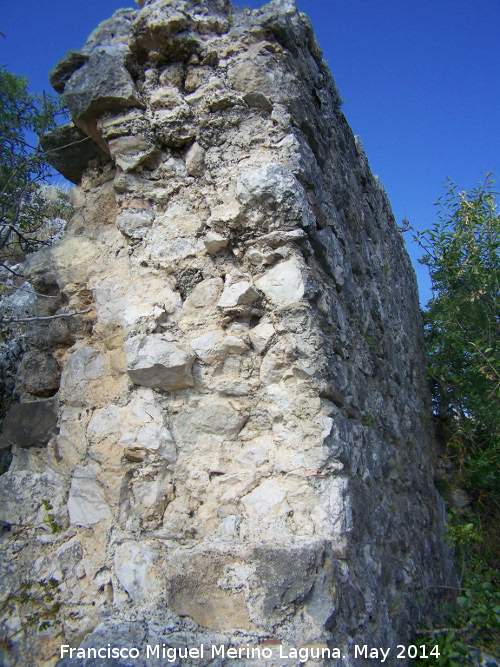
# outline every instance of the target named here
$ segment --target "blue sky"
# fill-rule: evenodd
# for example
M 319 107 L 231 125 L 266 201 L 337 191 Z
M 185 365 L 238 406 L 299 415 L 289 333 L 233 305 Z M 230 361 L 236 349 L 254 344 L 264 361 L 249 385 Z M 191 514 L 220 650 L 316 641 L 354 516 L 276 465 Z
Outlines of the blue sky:
M 499 45 L 500 0 L 421 0 L 417 3 L 398 0 L 297 0 L 298 8 L 310 16 L 319 41 L 345 103 L 343 110 L 354 132 L 361 137 L 373 172 L 380 176 L 389 196 L 398 223 L 405 217 L 418 229 L 429 228 L 436 217 L 434 203 L 444 192 L 442 182 L 448 177 L 468 191 L 484 178 L 484 173 L 492 171 L 500 180 L 500 49 Z M 0 28 L 6 35 L 0 39 L 0 64 L 14 72 L 29 77 L 33 91 L 49 89 L 48 72 L 68 50 L 80 47 L 97 24 L 122 6 L 136 6 L 131 0 L 89 0 L 74 3 L 67 0 L 23 0 L 19 2 L 0 0 Z M 426 268 L 417 264 L 418 250 L 407 237 L 407 244 L 418 274 L 422 304 L 431 296 Z M 259 0 L 245 0 L 245 6 L 258 7 Z

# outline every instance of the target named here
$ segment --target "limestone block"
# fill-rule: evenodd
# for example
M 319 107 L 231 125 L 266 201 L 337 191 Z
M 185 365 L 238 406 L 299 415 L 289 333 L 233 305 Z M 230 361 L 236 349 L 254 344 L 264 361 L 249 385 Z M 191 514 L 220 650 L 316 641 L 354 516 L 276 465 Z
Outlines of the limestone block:
M 169 605 L 179 616 L 188 616 L 201 626 L 223 631 L 235 629 L 250 630 L 254 628 L 250 618 L 243 591 L 243 587 L 249 575 L 248 571 L 239 578 L 239 586 L 224 585 L 223 580 L 227 578 L 227 573 L 242 569 L 239 559 L 231 554 L 224 553 L 219 550 L 210 551 L 185 553 L 177 551 L 168 558 L 164 566 L 166 577 L 169 583 L 167 595 Z
M 64 93 L 64 88 L 66 83 L 73 73 L 88 61 L 88 55 L 77 51 L 70 50 L 62 60 L 58 62 L 49 75 L 49 81 L 53 88 L 59 93 Z
M 87 238 L 64 237 L 60 243 L 52 247 L 42 249 L 37 252 L 27 256 L 25 266 L 25 274 L 30 280 L 38 291 L 49 294 L 53 293 L 54 288 L 62 289 L 69 283 L 77 284 L 86 282 L 91 271 L 91 267 L 95 265 L 95 258 L 98 251 L 94 243 Z
M 323 545 L 314 543 L 310 545 L 291 547 L 283 547 L 269 544 L 254 548 L 247 558 L 249 562 L 255 563 L 254 571 L 249 574 L 247 585 L 255 591 L 256 595 L 248 602 L 253 617 L 258 618 L 263 627 L 272 627 L 273 623 L 282 621 L 291 610 L 307 599 L 312 591 L 323 592 L 323 603 L 327 609 L 323 610 L 330 618 L 335 609 L 335 587 L 331 585 L 331 565 L 323 568 L 324 558 Z
M 134 383 L 166 391 L 174 391 L 195 385 L 190 371 L 195 358 L 194 353 L 189 352 L 178 345 L 168 340 L 158 333 L 149 336 L 139 335 L 128 339 L 125 344 L 125 351 L 127 362 L 127 372 Z
M 220 250 L 228 246 L 228 239 L 214 232 L 208 232 L 204 239 L 204 244 L 207 251 L 209 255 L 216 254 Z
M 40 525 L 45 520 L 47 514 L 42 505 L 42 500 L 47 500 L 53 508 L 54 518 L 59 524 L 63 524 L 66 518 L 65 503 L 65 497 L 67 490 L 60 475 L 51 470 L 41 473 L 24 470 L 8 471 L 0 476 L 0 521 L 19 526 Z
M 140 475 L 132 481 L 132 488 L 133 502 L 131 506 L 131 515 L 139 515 L 143 526 L 147 524 L 149 526 L 157 526 L 161 525 L 164 511 L 168 504 L 175 497 L 174 488 L 170 481 L 172 474 L 165 470 L 161 471 L 147 468 L 140 471 Z
M 90 415 L 81 409 L 82 406 L 63 404 L 60 411 L 59 424 L 59 434 L 56 440 L 57 449 L 58 453 L 61 458 L 61 464 L 67 469 L 72 470 L 80 463 L 87 453 L 88 443 L 86 436 L 86 431 Z
M 85 203 L 85 192 L 81 186 L 76 185 L 70 189 L 67 194 L 70 202 L 74 210 L 80 209 Z
M 58 278 L 59 287 L 62 288 L 68 283 L 72 283 L 76 284 L 85 282 L 95 265 L 95 261 L 99 251 L 95 244 L 88 239 L 80 238 L 65 237 L 59 244 L 51 248 L 51 259 L 58 271 L 59 279 Z
M 207 35 L 205 34 L 214 33 L 221 35 L 227 33 L 230 26 L 229 21 L 223 17 L 197 14 L 193 18 L 192 28 L 200 34 Z
M 162 588 L 159 583 L 155 562 L 158 556 L 157 552 L 147 545 L 137 542 L 130 541 L 118 546 L 115 552 L 114 565 L 116 575 L 121 585 L 127 592 L 132 600 L 137 603 L 146 602 L 157 598 L 162 592 Z
M 124 235 L 134 239 L 142 239 L 153 222 L 154 217 L 151 211 L 143 210 L 124 210 L 117 217 L 117 226 Z
M 98 468 L 94 465 L 89 465 L 85 466 L 77 466 L 73 474 L 68 500 L 68 510 L 71 524 L 85 527 L 89 527 L 103 520 L 112 518 L 111 509 L 106 501 L 102 487 L 96 478 Z
M 84 554 L 82 545 L 78 538 L 74 537 L 60 546 L 59 546 L 54 553 L 47 557 L 38 559 L 34 564 L 32 578 L 36 580 L 55 578 L 59 583 L 66 578 L 70 579 L 74 576 L 75 570 L 83 558 Z
M 94 50 L 89 57 L 88 61 L 75 71 L 67 81 L 64 88 L 64 98 L 73 119 L 86 121 L 91 120 L 100 116 L 107 110 L 116 110 L 129 107 L 142 106 L 131 76 L 124 64 L 127 51 L 123 46 L 117 45 L 113 47 L 106 47 Z
M 273 105 L 270 99 L 265 95 L 262 92 L 256 91 L 245 93 L 243 98 L 247 105 L 251 108 L 255 108 L 260 109 L 266 111 L 270 111 L 273 109 Z
M 248 347 L 242 339 L 232 335 L 224 336 L 222 332 L 218 330 L 208 332 L 197 338 L 190 341 L 191 346 L 199 358 L 206 363 L 210 364 L 217 360 L 222 361 L 229 355 L 233 354 L 240 355 L 247 351 Z
M 255 349 L 260 353 L 264 352 L 264 351 L 275 333 L 275 330 L 272 324 L 268 322 L 265 322 L 258 325 L 249 331 L 249 335 L 251 342 Z
M 56 432 L 59 403 L 57 399 L 35 401 L 21 404 L 12 404 L 6 416 L 3 428 L 3 435 L 6 440 L 22 448 L 45 446 Z
M 207 434 L 229 439 L 234 438 L 242 428 L 246 420 L 245 414 L 237 410 L 227 401 L 214 399 L 202 402 L 197 408 L 186 410 L 177 418 L 175 425 L 179 435 L 179 448 L 188 447 L 198 444 L 198 438 Z
M 59 562 L 59 566 L 64 576 L 72 575 L 79 562 L 84 558 L 84 552 L 81 541 L 76 536 L 60 546 L 55 552 L 55 556 Z
M 241 205 L 236 201 L 232 201 L 232 202 L 216 206 L 212 209 L 211 214 L 207 222 L 208 226 L 223 233 L 227 227 L 233 226 L 241 212 Z
M 214 330 L 205 333 L 198 337 L 190 341 L 190 345 L 198 357 L 207 364 L 213 363 L 217 356 L 217 349 L 219 345 L 224 337 L 222 332 L 219 330 Z
M 163 70 L 160 75 L 159 79 L 159 83 L 163 86 L 172 86 L 177 88 L 181 88 L 183 84 L 184 78 L 184 67 L 183 63 L 170 63 Z
M 162 86 L 164 87 L 154 89 L 151 95 L 150 102 L 151 108 L 156 109 L 160 108 L 167 109 L 172 109 L 183 103 L 183 99 L 179 92 L 178 88 L 173 86 Z
M 97 380 L 103 376 L 105 365 L 105 355 L 97 350 L 89 346 L 82 346 L 70 354 L 67 359 L 61 375 L 61 389 L 68 395 L 73 395 L 78 393 L 85 389 L 90 382 Z
M 3 295 L 0 301 L 1 312 L 3 316 L 15 319 L 29 317 L 34 315 L 37 304 L 37 299 L 33 285 L 27 281 L 21 285 L 21 289 L 15 291 L 11 294 Z M 34 257 L 40 253 L 34 255 L 28 256 L 25 266 L 25 272 L 29 271 L 30 263 L 30 258 Z
M 185 179 L 189 177 L 185 162 L 182 158 L 170 157 L 159 165 L 157 173 L 165 178 L 176 178 Z M 174 212 L 173 216 L 169 210 L 169 215 L 164 217 L 169 218 L 176 217 Z M 177 217 L 176 222 L 177 224 L 182 223 Z M 177 207 L 177 215 L 180 208 Z M 182 231 L 180 227 L 178 231 Z
M 296 350 L 293 342 L 287 336 L 279 339 L 277 343 L 270 347 L 264 357 L 260 369 L 260 376 L 261 382 L 265 385 L 276 384 L 286 377 L 290 377 L 293 373 L 293 363 L 296 359 Z
M 186 30 L 189 26 L 188 19 L 185 14 L 172 8 L 167 8 L 158 3 L 153 3 L 146 6 L 138 15 L 133 25 L 133 39 L 131 43 L 131 49 L 140 59 L 145 59 L 149 52 L 163 53 L 168 52 L 169 48 L 175 48 L 172 41 L 178 33 Z M 170 59 L 176 61 L 176 57 Z M 182 52 L 176 55 L 181 56 Z M 178 48 L 182 48 L 179 43 Z
M 280 263 L 271 269 L 260 278 L 256 282 L 257 287 L 263 292 L 268 300 L 277 305 L 287 305 L 301 300 L 304 294 L 305 290 L 304 282 L 302 276 L 301 265 L 293 258 Z
M 280 78 L 280 74 L 277 70 L 273 71 L 266 67 L 265 58 L 256 58 L 252 60 L 247 60 L 235 66 L 228 69 L 228 79 L 232 87 L 236 90 L 246 93 L 260 93 L 265 96 L 270 97 L 274 97 L 279 88 L 278 78 Z
M 134 170 L 144 162 L 155 155 L 159 151 L 156 147 L 151 145 L 146 139 L 139 135 L 134 136 L 124 136 L 112 139 L 108 143 L 110 153 L 116 164 L 126 173 Z
M 198 176 L 202 173 L 204 168 L 205 151 L 196 141 L 188 150 L 185 157 L 186 164 L 186 168 L 188 172 L 191 176 Z
M 139 388 L 130 402 L 124 408 L 112 404 L 105 408 L 94 410 L 87 429 L 87 437 L 91 443 L 99 442 L 107 438 L 112 439 L 129 451 L 145 451 L 158 454 L 170 464 L 176 461 L 176 446 L 171 434 L 164 424 L 164 415 L 163 411 L 155 399 L 153 390 L 146 388 Z
M 273 444 L 272 438 L 268 436 L 260 436 L 249 441 L 244 448 L 239 451 L 234 460 L 239 467 L 252 470 L 268 462 L 269 460 L 269 452 Z
M 245 214 L 252 223 L 263 226 L 266 231 L 282 229 L 292 229 L 298 226 L 307 229 L 314 229 L 316 225 L 315 217 L 307 198 L 304 188 L 290 170 L 281 164 L 267 163 L 261 167 L 242 172 L 236 186 L 236 197 L 244 208 Z
M 237 95 L 228 90 L 223 80 L 215 76 L 211 76 L 207 83 L 199 84 L 201 83 L 197 77 L 198 88 L 195 91 L 186 96 L 186 102 L 199 112 L 215 112 L 232 107 L 240 101 Z
M 247 514 L 251 519 L 266 520 L 284 516 L 292 511 L 286 500 L 286 495 L 279 482 L 275 479 L 270 479 L 263 482 L 255 489 L 241 499 L 243 505 Z
M 166 285 L 165 281 L 154 276 L 149 275 L 141 277 L 133 274 L 125 277 L 118 283 L 113 276 L 104 278 L 93 285 L 93 294 L 96 301 L 96 306 L 98 321 L 105 326 L 117 323 L 124 327 L 134 327 L 142 320 L 147 319 L 155 321 L 166 314 L 174 314 L 180 307 L 180 296 Z
M 200 282 L 188 296 L 183 305 L 183 311 L 187 313 L 208 308 L 216 303 L 222 291 L 224 284 L 222 278 L 211 278 Z
M 250 282 L 244 280 L 231 283 L 227 283 L 217 304 L 221 308 L 232 308 L 241 305 L 250 305 L 259 299 L 259 294 L 256 289 L 252 286 Z
M 186 93 L 192 93 L 202 84 L 204 76 L 204 69 L 201 67 L 189 67 L 187 71 L 185 82 L 185 89 Z
M 240 338 L 232 335 L 227 335 L 224 339 L 219 346 L 217 351 L 217 355 L 222 359 L 231 354 L 240 355 L 247 351 L 249 349 L 246 343 Z
M 339 476 L 323 482 L 320 497 L 320 501 L 312 504 L 311 519 L 315 526 L 315 532 L 320 535 L 328 536 L 343 536 L 349 533 L 353 530 L 353 519 L 348 484 L 348 480 L 344 477 Z
M 169 463 L 174 463 L 176 459 L 176 446 L 170 431 L 164 425 L 154 422 L 150 423 L 145 423 L 134 428 L 134 424 L 131 424 L 130 430 L 123 429 L 119 444 L 131 451 L 137 451 L 142 450 L 158 454 Z
M 204 248 L 202 240 L 187 236 L 180 236 L 170 237 L 165 234 L 165 229 L 158 225 L 151 232 L 148 240 L 149 244 L 148 259 L 155 265 L 164 269 L 169 273 L 174 272 L 180 262 L 190 257 L 194 257 L 202 252 Z

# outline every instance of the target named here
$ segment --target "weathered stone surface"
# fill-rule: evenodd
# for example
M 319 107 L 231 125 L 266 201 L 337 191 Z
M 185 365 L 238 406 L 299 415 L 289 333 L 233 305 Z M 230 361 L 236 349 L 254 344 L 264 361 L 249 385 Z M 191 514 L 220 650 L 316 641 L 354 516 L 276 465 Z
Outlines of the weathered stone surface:
M 69 50 L 64 59 L 60 61 L 50 73 L 49 77 L 49 81 L 53 88 L 59 93 L 63 93 L 65 85 L 74 72 L 85 64 L 88 60 L 88 55 L 75 51 Z
M 206 363 L 210 364 L 216 359 L 218 347 L 222 341 L 223 337 L 223 333 L 219 330 L 213 330 L 205 333 L 201 336 L 190 341 L 190 345 L 199 358 Z
M 220 250 L 225 248 L 228 244 L 228 240 L 219 234 L 212 232 L 208 232 L 204 239 L 204 244 L 206 249 L 209 254 L 216 254 Z
M 64 91 L 64 98 L 73 119 L 77 121 L 85 121 L 94 119 L 107 111 L 116 111 L 123 108 L 140 106 L 141 102 L 130 74 L 126 68 L 124 63 L 126 51 L 117 45 L 94 50 L 89 56 L 88 60 L 72 74 L 65 84 Z
M 51 354 L 35 351 L 29 351 L 24 356 L 18 368 L 16 379 L 16 388 L 19 393 L 28 393 L 35 396 L 46 397 L 54 395 L 59 388 L 61 372 L 59 365 Z
M 145 276 L 142 281 L 137 274 L 126 275 L 118 284 L 113 278 L 104 275 L 101 279 L 95 281 L 93 291 L 96 302 L 96 306 L 98 321 L 105 327 L 120 325 L 126 330 L 131 329 L 135 331 L 141 322 L 147 322 L 153 328 L 158 321 L 178 312 L 181 300 L 180 295 L 168 287 L 162 280 L 155 276 Z
M 162 593 L 161 586 L 154 564 L 158 556 L 157 552 L 138 542 L 127 542 L 117 547 L 114 558 L 114 566 L 118 580 L 134 602 L 139 603 L 143 602 L 150 603 Z
M 252 286 L 250 282 L 243 280 L 244 281 L 228 282 L 226 284 L 217 305 L 221 308 L 232 308 L 241 305 L 249 305 L 255 302 L 259 298 L 259 294 L 256 289 Z
M 117 218 L 117 226 L 124 235 L 134 239 L 141 239 L 147 232 L 153 221 L 153 214 L 149 211 L 138 210 L 134 211 L 127 210 L 120 213 Z
M 135 336 L 125 342 L 125 352 L 127 360 L 127 372 L 134 383 L 166 391 L 174 391 L 192 386 L 194 383 L 191 372 L 191 368 L 196 356 L 159 335 L 151 335 L 149 336 Z
M 111 156 L 117 165 L 126 173 L 134 170 L 157 153 L 156 147 L 151 145 L 144 137 L 137 135 L 135 136 L 122 136 L 115 139 L 111 139 L 108 144 Z
M 184 411 L 175 422 L 175 428 L 179 435 L 179 448 L 188 449 L 200 443 L 207 434 L 229 439 L 234 438 L 245 424 L 246 418 L 242 412 L 235 409 L 229 402 L 221 400 L 210 400 L 204 402 L 197 408 Z
M 246 344 L 241 338 L 235 336 L 229 335 L 223 339 L 217 350 L 217 354 L 222 359 L 229 355 L 234 354 L 238 355 L 242 354 L 248 350 L 248 346 Z
M 255 327 L 249 332 L 249 336 L 252 344 L 259 353 L 263 352 L 274 335 L 275 333 L 275 329 L 271 323 L 261 323 Z
M 203 313 L 203 309 L 209 307 L 217 302 L 222 291 L 224 283 L 221 278 L 210 278 L 199 283 L 189 295 L 186 300 L 183 307 L 186 312 L 192 312 L 198 310 Z
M 143 451 L 157 454 L 170 463 L 176 462 L 176 447 L 170 432 L 165 426 L 163 413 L 161 407 L 156 400 L 153 391 L 147 388 L 140 388 L 129 403 L 123 407 L 117 406 L 112 404 L 105 408 L 95 410 L 87 427 L 87 437 L 91 443 L 113 440 L 129 452 L 134 451 Z
M 290 229 L 299 225 L 304 228 L 314 229 L 316 225 L 315 217 L 307 199 L 304 189 L 290 170 L 280 164 L 269 163 L 257 169 L 244 171 L 241 175 L 236 187 L 236 196 L 243 206 L 250 221 L 267 231 L 278 229 Z
M 81 391 L 83 389 L 94 381 L 98 380 L 103 376 L 105 367 L 105 358 L 104 354 L 95 349 L 88 346 L 83 346 L 71 353 L 68 358 L 64 367 L 61 377 L 61 388 L 66 395 L 70 396 L 75 392 Z
M 258 288 L 265 293 L 266 298 L 277 305 L 286 305 L 300 300 L 304 295 L 305 289 L 300 266 L 293 258 L 281 263 L 269 271 L 261 278 L 256 283 Z
M 177 47 L 182 49 L 179 43 L 173 42 L 172 38 L 179 33 L 185 30 L 189 24 L 189 19 L 183 12 L 175 10 L 168 11 L 168 8 L 154 3 L 148 4 L 135 20 L 133 30 L 134 38 L 132 48 L 140 56 L 144 56 L 150 51 L 163 53 L 168 52 L 168 49 Z
M 97 472 L 97 466 L 93 465 L 77 466 L 73 474 L 68 501 L 68 511 L 71 525 L 89 527 L 103 520 L 110 519 L 112 516 L 110 508 L 106 501 L 102 487 L 96 478 Z
M 260 519 L 265 520 L 284 516 L 292 511 L 286 501 L 286 495 L 277 480 L 266 480 L 260 484 L 257 488 L 241 500 L 249 517 L 253 519 Z
M 64 506 L 64 500 L 67 490 L 62 477 L 50 470 L 42 473 L 33 472 L 26 470 L 7 471 L 0 478 L 0 490 L 2 501 L 0 505 L 0 520 L 21 528 L 32 528 L 47 521 L 47 512 L 44 508 L 42 501 L 47 501 L 53 509 L 55 520 L 63 524 L 66 517 Z
M 175 612 L 181 616 L 189 616 L 203 627 L 219 630 L 231 630 L 237 628 L 241 630 L 249 630 L 253 628 L 241 586 L 222 583 L 221 578 L 231 579 L 231 574 L 243 584 L 253 569 L 248 571 L 244 564 L 236 562 L 233 556 L 215 552 L 195 553 L 181 562 L 178 556 L 174 555 L 166 564 L 166 573 L 169 581 L 168 600 Z
M 9 441 L 22 448 L 45 446 L 56 432 L 58 412 L 58 399 L 48 399 L 19 404 L 13 404 L 6 415 L 3 428 L 3 436 Z
M 186 163 L 186 168 L 188 173 L 192 176 L 199 176 L 203 172 L 204 166 L 205 151 L 196 141 L 188 150 L 185 157 Z
M 92 271 L 92 262 L 96 257 L 98 250 L 94 243 L 86 238 L 66 237 L 54 246 L 45 248 L 33 254 L 27 256 L 25 264 L 25 275 L 35 287 L 37 291 L 54 297 L 61 289 L 86 281 Z

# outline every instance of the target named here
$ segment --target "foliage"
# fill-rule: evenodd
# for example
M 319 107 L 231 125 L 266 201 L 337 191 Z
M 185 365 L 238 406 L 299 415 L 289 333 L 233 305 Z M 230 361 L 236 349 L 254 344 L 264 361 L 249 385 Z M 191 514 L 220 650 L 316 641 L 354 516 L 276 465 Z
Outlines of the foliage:
M 460 588 L 456 603 L 442 610 L 446 628 L 428 629 L 419 643 L 428 646 L 439 644 L 440 660 L 427 663 L 452 667 L 456 665 L 477 664 L 473 646 L 500 655 L 500 312 L 500 223 L 493 180 L 489 174 L 484 183 L 467 194 L 448 180 L 445 196 L 440 199 L 438 220 L 431 229 L 412 235 L 426 252 L 420 261 L 429 268 L 433 294 L 423 314 L 428 361 L 428 374 L 431 385 L 434 412 L 441 437 L 446 448 L 447 486 L 471 501 L 457 513 L 450 512 L 449 540 L 453 542 L 460 572 Z
M 443 616 L 446 620 L 446 627 L 422 631 L 418 634 L 423 635 L 417 643 L 422 646 L 432 647 L 437 645 L 439 649 L 439 659 L 420 659 L 413 664 L 438 665 L 444 667 L 457 667 L 462 665 L 479 664 L 472 661 L 482 652 L 489 651 L 498 655 L 500 651 L 500 574 L 498 570 L 490 569 L 481 554 L 474 551 L 474 545 L 481 542 L 482 538 L 477 534 L 473 524 L 467 524 L 453 516 L 454 524 L 450 528 L 447 539 L 455 545 L 458 560 L 462 560 L 462 569 L 463 585 L 459 592 L 455 605 L 445 605 Z M 481 646 L 478 651 L 474 646 Z
M 424 312 L 425 335 L 434 408 L 448 449 L 447 455 L 458 463 L 461 483 L 486 513 L 495 514 L 500 510 L 500 222 L 492 179 L 489 174 L 484 183 L 467 194 L 448 181 L 446 196 L 440 200 L 439 220 L 432 229 L 415 235 L 427 254 L 419 261 L 428 266 L 432 282 L 433 296 Z
M 30 252 L 36 249 L 42 244 L 38 233 L 50 214 L 40 185 L 50 176 L 50 166 L 38 142 L 38 136 L 54 127 L 58 118 L 63 112 L 61 105 L 55 98 L 46 94 L 37 95 L 29 92 L 27 79 L 10 73 L 1 67 L 0 72 L 0 258 L 4 263 L 14 251 Z

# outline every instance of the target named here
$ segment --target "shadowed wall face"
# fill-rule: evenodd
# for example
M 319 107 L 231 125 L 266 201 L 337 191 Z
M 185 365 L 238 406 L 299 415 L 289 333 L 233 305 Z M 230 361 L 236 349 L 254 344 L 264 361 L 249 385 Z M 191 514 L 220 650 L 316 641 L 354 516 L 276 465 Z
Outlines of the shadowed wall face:
M 275 1 L 258 10 L 237 12 L 223 2 L 150 2 L 137 11 L 123 9 L 99 26 L 79 52 L 72 52 L 53 70 L 51 82 L 64 95 L 76 128 L 46 136 L 46 146 L 60 145 L 60 136 L 83 136 L 82 156 L 75 155 L 76 145 L 58 150 L 57 167 L 65 174 L 65 150 L 69 175 L 80 184 L 72 191 L 75 212 L 62 242 L 28 259 L 26 270 L 34 283 L 51 274 L 65 309 L 93 308 L 71 341 L 34 337 L 33 350 L 51 347 L 62 368 L 56 405 L 58 432 L 37 448 L 37 468 L 21 443 L 14 450 L 14 465 L 0 480 L 8 501 L 0 510 L 1 518 L 9 522 L 38 483 L 49 489 L 65 534 L 37 563 L 42 577 L 72 549 L 72 567 L 58 566 L 68 591 L 61 614 L 80 608 L 79 621 L 64 626 L 67 642 L 76 642 L 105 619 L 83 645 L 185 643 L 243 644 L 268 637 L 297 645 L 331 643 L 350 655 L 349 642 L 387 647 L 402 643 L 434 607 L 433 591 L 450 577 L 451 563 L 442 541 L 445 512 L 434 488 L 428 396 L 415 277 L 382 185 L 371 173 L 360 141 L 354 137 L 341 111 L 338 93 L 308 20 L 290 0 Z M 30 479 L 30 487 L 19 489 L 20 475 Z M 360 663 L 351 655 L 345 665 Z

